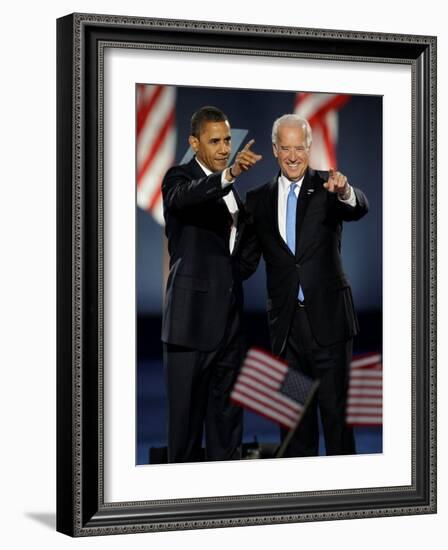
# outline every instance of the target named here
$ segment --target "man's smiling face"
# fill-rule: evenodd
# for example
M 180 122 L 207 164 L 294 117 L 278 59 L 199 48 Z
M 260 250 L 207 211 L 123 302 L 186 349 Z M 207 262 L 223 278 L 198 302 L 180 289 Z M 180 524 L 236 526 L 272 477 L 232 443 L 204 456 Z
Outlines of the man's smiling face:
M 305 128 L 296 126 L 280 125 L 277 132 L 277 140 L 273 147 L 274 156 L 276 157 L 282 173 L 285 176 L 291 181 L 296 182 L 302 178 L 308 166 L 310 149 L 307 145 Z

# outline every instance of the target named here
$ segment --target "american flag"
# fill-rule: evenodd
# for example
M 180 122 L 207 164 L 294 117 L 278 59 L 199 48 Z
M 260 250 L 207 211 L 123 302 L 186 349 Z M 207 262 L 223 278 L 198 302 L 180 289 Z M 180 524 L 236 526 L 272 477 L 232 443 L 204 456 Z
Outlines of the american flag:
M 347 424 L 354 426 L 377 426 L 382 425 L 382 358 L 380 354 L 376 353 L 368 353 L 354 357 L 351 363 L 346 416 Z
M 137 84 L 136 143 L 137 183 L 137 206 L 150 212 L 158 223 L 164 224 L 161 188 L 162 179 L 167 171 L 172 165 L 175 159 L 176 139 L 175 113 L 176 95 L 175 86 Z
M 301 417 L 316 387 L 316 383 L 297 371 L 288 367 L 285 362 L 265 351 L 257 348 L 250 348 L 247 354 L 231 394 L 231 400 L 235 403 L 262 415 L 288 429 L 294 429 Z
M 310 154 L 310 165 L 314 168 L 320 170 L 327 170 L 330 168 L 337 168 L 336 147 L 338 136 L 338 110 L 350 100 L 350 95 L 340 94 L 312 93 L 301 92 L 296 94 L 294 112 L 300 116 L 308 120 L 311 126 L 313 134 L 313 143 Z

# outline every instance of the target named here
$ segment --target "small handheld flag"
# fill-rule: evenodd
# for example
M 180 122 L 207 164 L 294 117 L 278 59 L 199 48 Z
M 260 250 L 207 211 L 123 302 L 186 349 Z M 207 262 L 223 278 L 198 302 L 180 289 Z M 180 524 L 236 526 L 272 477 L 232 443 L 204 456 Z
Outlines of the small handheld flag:
M 259 348 L 250 348 L 247 354 L 231 394 L 231 399 L 234 403 L 247 408 L 290 430 L 294 430 L 299 422 L 318 384 L 301 373 L 289 367 L 286 362 Z
M 382 356 L 378 353 L 368 353 L 354 357 L 351 363 L 347 403 L 346 420 L 348 425 L 355 426 L 382 426 Z

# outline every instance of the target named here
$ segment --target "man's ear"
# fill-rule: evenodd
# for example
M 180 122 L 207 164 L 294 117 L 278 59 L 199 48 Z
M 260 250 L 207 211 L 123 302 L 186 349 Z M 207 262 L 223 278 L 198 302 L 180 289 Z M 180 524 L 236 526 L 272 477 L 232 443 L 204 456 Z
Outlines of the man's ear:
M 197 151 L 199 146 L 199 142 L 198 138 L 192 135 L 190 135 L 188 140 L 191 147 L 196 154 Z
M 273 153 L 275 157 L 275 158 L 279 158 L 278 157 L 277 147 L 275 143 L 272 144 Z

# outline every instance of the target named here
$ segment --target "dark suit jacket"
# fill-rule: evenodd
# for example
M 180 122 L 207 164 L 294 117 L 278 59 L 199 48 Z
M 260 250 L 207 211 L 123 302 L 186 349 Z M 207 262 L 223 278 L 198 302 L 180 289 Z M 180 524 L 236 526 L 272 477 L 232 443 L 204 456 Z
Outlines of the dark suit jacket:
M 281 354 L 285 346 L 290 325 L 296 305 L 299 283 L 302 287 L 308 310 L 309 322 L 318 345 L 327 346 L 350 339 L 357 333 L 358 325 L 350 287 L 341 262 L 341 244 L 342 222 L 358 220 L 368 212 L 368 203 L 364 193 L 354 188 L 357 200 L 355 208 L 344 204 L 335 195 L 327 191 L 322 184 L 328 180 L 328 172 L 319 172 L 308 168 L 301 188 L 298 200 L 296 224 L 296 254 L 293 255 L 279 233 L 278 224 L 278 176 L 266 184 L 247 193 L 246 208 L 251 230 L 246 232 L 244 248 L 245 270 L 254 271 L 262 252 L 265 259 L 268 295 L 267 308 L 273 353 Z
M 224 336 L 232 294 L 237 297 L 237 302 L 242 306 L 242 287 L 237 260 L 239 244 L 244 224 L 244 207 L 233 186 L 222 188 L 220 172 L 207 177 L 194 158 L 187 164 L 174 167 L 167 172 L 162 185 L 162 191 L 170 260 L 170 270 L 167 283 L 162 325 L 162 342 L 207 351 L 215 350 Z M 223 198 L 229 192 L 234 193 L 239 208 L 237 237 L 232 255 L 229 249 L 230 230 L 233 221 Z

